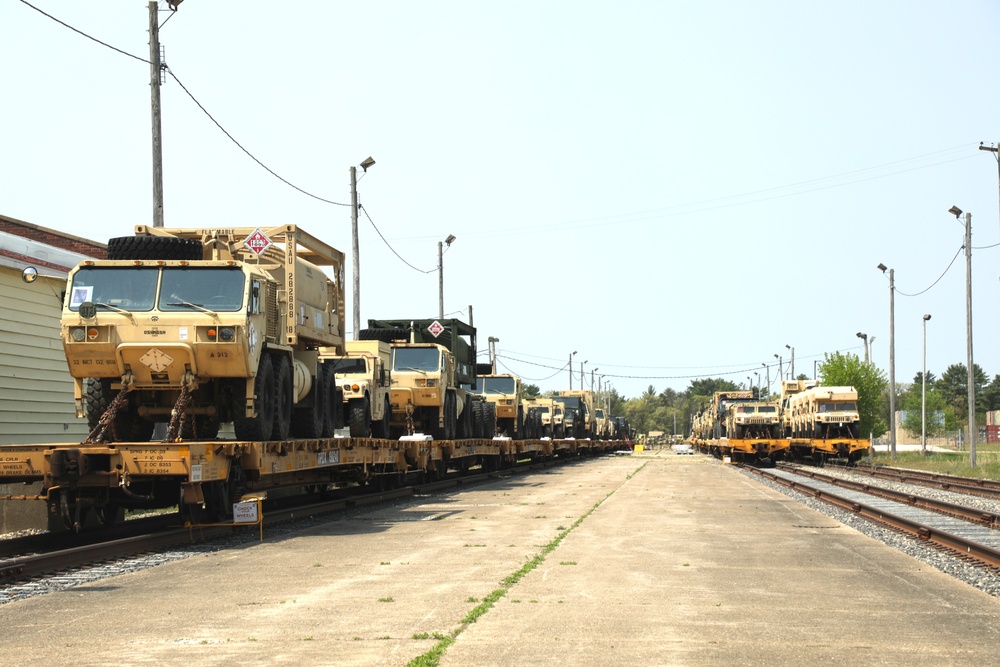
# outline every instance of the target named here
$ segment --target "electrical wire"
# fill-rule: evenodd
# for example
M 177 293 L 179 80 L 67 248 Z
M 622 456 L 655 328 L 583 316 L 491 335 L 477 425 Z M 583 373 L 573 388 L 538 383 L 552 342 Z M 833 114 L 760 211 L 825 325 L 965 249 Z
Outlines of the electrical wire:
M 955 255 L 942 274 L 927 288 L 919 292 L 911 294 L 902 292 L 897 287 L 895 291 L 902 296 L 913 297 L 921 295 L 925 293 L 935 286 L 948 272 L 963 249 L 965 245 L 961 245 Z
M 365 208 L 359 204 L 359 209 L 364 212 L 365 216 L 371 224 L 382 240 L 392 253 L 401 261 L 412 269 L 423 274 L 429 274 L 437 270 L 437 268 L 433 268 L 429 270 L 422 270 L 411 264 L 398 253 L 387 240 L 373 221 Z
M 262 168 L 287 185 L 307 196 L 327 204 L 346 207 L 351 205 L 324 198 L 309 192 L 282 177 L 251 153 L 229 132 L 225 129 L 186 87 L 169 67 L 164 62 L 160 67 L 172 77 L 181 88 L 206 116 L 241 150 Z M 149 65 L 150 61 L 113 46 L 90 35 L 41 10 L 25 0 L 19 0 L 24 4 L 47 17 L 82 36 L 116 52 Z

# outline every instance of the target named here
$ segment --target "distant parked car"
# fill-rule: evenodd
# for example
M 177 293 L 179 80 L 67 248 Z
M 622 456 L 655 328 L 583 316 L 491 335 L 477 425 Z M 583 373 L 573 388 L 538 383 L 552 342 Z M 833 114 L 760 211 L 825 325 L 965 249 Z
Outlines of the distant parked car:
M 671 448 L 675 454 L 680 455 L 688 455 L 693 454 L 693 450 L 690 444 L 683 443 L 672 444 Z

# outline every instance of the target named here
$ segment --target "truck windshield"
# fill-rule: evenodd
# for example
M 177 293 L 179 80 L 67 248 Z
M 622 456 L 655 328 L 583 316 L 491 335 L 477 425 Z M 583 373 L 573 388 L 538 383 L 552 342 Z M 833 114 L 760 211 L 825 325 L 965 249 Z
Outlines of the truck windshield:
M 515 392 L 515 382 L 514 378 L 498 377 L 479 377 L 480 388 L 478 393 L 487 394 L 508 394 L 513 395 Z
M 135 312 L 147 312 L 153 308 L 159 269 L 155 267 L 103 267 L 94 266 L 80 268 L 75 274 L 69 292 L 69 309 L 77 312 L 81 304 L 88 301 L 94 303 L 98 310 L 112 310 L 117 309 Z
M 366 361 L 362 358 L 345 358 L 341 359 L 337 359 L 333 361 L 334 372 L 339 375 L 352 374 L 362 374 L 366 373 Z
M 554 400 L 564 405 L 568 409 L 575 409 L 579 410 L 581 407 L 581 399 L 577 397 L 555 397 Z
M 244 275 L 238 267 L 211 267 L 201 268 L 179 267 L 165 267 L 163 271 L 162 283 L 160 291 L 159 309 L 166 312 L 173 311 L 192 310 L 192 306 L 220 312 L 234 312 L 243 309 Z
M 438 348 L 430 347 L 399 347 L 393 349 L 392 357 L 393 361 L 392 371 L 438 371 L 440 367 Z

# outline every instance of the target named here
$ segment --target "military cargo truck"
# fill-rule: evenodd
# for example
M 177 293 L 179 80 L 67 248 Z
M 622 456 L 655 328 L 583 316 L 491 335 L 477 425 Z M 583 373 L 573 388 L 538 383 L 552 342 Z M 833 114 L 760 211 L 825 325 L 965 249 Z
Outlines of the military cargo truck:
M 560 390 L 554 398 L 555 401 L 562 403 L 565 412 L 564 421 L 566 428 L 566 437 L 573 437 L 578 439 L 591 438 L 596 438 L 596 426 L 594 392 L 590 390 Z
M 467 387 L 476 386 L 476 328 L 457 319 L 373 320 L 360 336 L 392 342 L 390 403 L 391 411 L 390 425 L 393 436 L 409 435 L 419 430 L 438 439 L 452 440 L 458 438 L 492 438 L 495 430 L 495 414 L 491 405 L 483 401 L 471 401 Z
M 86 260 L 70 272 L 61 320 L 63 346 L 74 383 L 77 416 L 86 417 L 92 430 L 88 442 L 149 440 L 156 422 L 168 422 L 168 439 L 215 439 L 222 422 L 233 422 L 237 439 L 257 441 L 328 435 L 335 426 L 333 404 L 338 404 L 331 366 L 322 364 L 317 353 L 321 346 L 342 352 L 344 340 L 343 254 L 292 224 L 261 228 L 184 229 L 135 226 L 135 236 L 110 239 L 107 260 Z
M 469 389 L 470 393 L 481 397 L 487 402 L 493 405 L 495 410 L 497 429 L 499 434 L 516 439 L 524 438 L 524 410 L 522 405 L 523 395 L 522 382 L 518 376 L 510 374 L 478 375 L 476 389 Z
M 860 418 L 857 406 L 858 396 L 856 388 L 848 386 L 816 386 L 797 393 L 790 397 L 790 405 L 792 438 L 813 438 L 818 439 L 841 438 L 860 439 Z
M 729 438 L 738 439 L 750 438 L 765 439 L 777 439 L 783 437 L 779 402 L 758 401 L 737 402 L 727 410 L 726 421 L 726 432 Z

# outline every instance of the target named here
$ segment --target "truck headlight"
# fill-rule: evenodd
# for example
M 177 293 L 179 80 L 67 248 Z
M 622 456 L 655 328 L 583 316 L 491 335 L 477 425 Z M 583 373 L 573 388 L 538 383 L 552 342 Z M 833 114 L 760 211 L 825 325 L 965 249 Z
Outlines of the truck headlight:
M 75 327 L 70 330 L 70 335 L 72 339 L 76 342 L 84 342 L 86 335 L 85 329 L 81 327 Z

